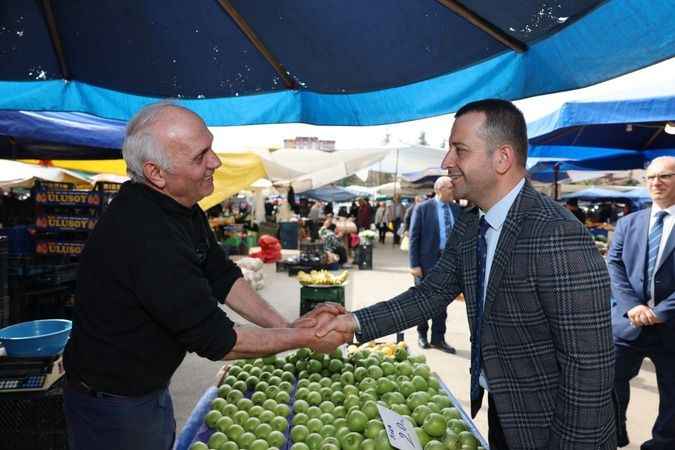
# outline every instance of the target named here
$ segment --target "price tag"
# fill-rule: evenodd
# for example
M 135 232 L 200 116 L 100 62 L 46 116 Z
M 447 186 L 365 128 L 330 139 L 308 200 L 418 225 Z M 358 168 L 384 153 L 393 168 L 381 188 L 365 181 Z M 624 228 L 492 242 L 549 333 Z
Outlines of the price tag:
M 388 435 L 389 441 L 392 446 L 401 450 L 423 450 L 413 426 L 408 419 L 401 416 L 395 412 L 381 405 L 377 405 L 382 420 Z

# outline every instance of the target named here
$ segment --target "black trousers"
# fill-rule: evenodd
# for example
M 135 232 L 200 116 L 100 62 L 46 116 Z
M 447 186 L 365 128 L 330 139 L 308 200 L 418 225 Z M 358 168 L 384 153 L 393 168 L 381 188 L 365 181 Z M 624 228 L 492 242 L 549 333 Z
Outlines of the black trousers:
M 652 430 L 652 438 L 641 445 L 643 450 L 670 450 L 675 449 L 675 351 L 670 342 L 664 342 L 659 333 L 657 327 L 665 325 L 645 326 L 637 339 L 631 342 L 615 341 L 615 391 L 619 404 L 619 422 L 617 426 L 620 445 L 627 443 L 626 424 L 626 412 L 630 398 L 630 390 L 629 381 L 637 375 L 645 357 L 650 358 L 655 365 L 659 397 L 658 415 Z M 623 443 L 620 437 L 624 437 Z
M 440 344 L 445 342 L 446 325 L 447 315 L 447 308 L 437 315 L 432 317 L 431 336 L 430 342 L 433 344 Z M 429 327 L 428 321 L 425 321 L 417 326 L 418 336 L 427 338 Z M 415 280 L 415 286 L 421 284 L 422 278 L 417 277 Z
M 398 218 L 393 221 L 393 228 L 394 226 L 393 235 L 394 235 L 393 242 L 394 245 L 400 245 L 401 236 L 398 233 L 399 228 L 401 224 L 402 220 Z
M 492 395 L 488 394 L 488 442 L 491 450 L 509 450 L 503 430 L 500 422 L 495 404 Z
M 386 224 L 378 224 L 377 226 L 379 233 L 379 241 L 380 243 L 384 243 L 386 238 L 386 234 L 388 230 Z
M 339 246 L 334 249 L 334 253 L 338 255 L 339 259 L 338 263 L 341 265 L 346 263 L 347 261 L 347 254 L 346 250 L 343 246 Z

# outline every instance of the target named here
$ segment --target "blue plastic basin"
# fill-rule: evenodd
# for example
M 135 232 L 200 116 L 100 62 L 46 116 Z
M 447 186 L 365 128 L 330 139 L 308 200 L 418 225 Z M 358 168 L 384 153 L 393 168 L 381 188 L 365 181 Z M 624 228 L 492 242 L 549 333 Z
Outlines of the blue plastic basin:
M 17 357 L 24 358 L 53 356 L 61 353 L 69 337 L 72 326 L 72 322 L 68 320 L 56 319 L 48 319 L 25 322 L 9 326 L 0 330 L 0 341 L 5 348 L 8 357 Z

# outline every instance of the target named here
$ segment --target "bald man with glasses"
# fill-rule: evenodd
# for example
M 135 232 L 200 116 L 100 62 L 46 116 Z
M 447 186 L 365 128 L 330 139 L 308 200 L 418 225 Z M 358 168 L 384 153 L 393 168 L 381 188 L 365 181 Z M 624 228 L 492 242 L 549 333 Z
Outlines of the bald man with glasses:
M 658 416 L 652 431 L 652 438 L 641 445 L 641 450 L 660 450 L 675 449 L 675 232 L 675 157 L 663 157 L 654 159 L 647 170 L 645 179 L 653 204 L 651 208 L 631 214 L 619 220 L 608 256 L 608 262 L 612 292 L 612 320 L 616 359 L 615 388 L 619 402 L 618 446 L 626 446 L 629 442 L 626 430 L 626 413 L 630 396 L 629 381 L 637 375 L 646 356 L 655 364 L 660 400 Z

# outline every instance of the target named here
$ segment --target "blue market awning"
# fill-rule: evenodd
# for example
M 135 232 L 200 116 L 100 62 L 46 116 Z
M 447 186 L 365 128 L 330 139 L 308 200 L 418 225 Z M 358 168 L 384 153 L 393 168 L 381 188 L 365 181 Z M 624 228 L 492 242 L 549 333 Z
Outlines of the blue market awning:
M 649 193 L 643 188 L 638 188 L 628 191 L 620 191 L 602 188 L 593 187 L 593 188 L 586 189 L 573 193 L 562 195 L 561 200 L 575 199 L 585 201 L 596 201 L 609 200 L 618 201 L 622 200 L 641 201 L 649 201 L 650 199 Z
M 622 99 L 607 101 L 587 101 L 566 103 L 557 111 L 529 124 L 528 129 L 529 141 L 536 156 L 547 156 L 556 151 L 555 147 L 586 147 L 584 154 L 594 158 L 603 148 L 620 149 L 635 151 L 655 151 L 675 149 L 675 135 L 666 133 L 665 126 L 667 122 L 675 122 L 675 95 L 657 97 L 633 99 Z M 672 86 L 664 87 L 672 90 Z
M 121 149 L 124 138 L 126 123 L 122 121 L 104 119 L 86 114 L 76 113 L 5 111 L 0 111 L 0 159 L 121 159 Z
M 530 169 L 532 178 L 539 181 L 559 181 L 566 178 L 565 172 L 573 170 L 600 171 L 642 169 L 653 159 L 660 156 L 675 156 L 675 135 L 666 133 L 666 124 L 675 120 L 675 94 L 656 97 L 596 101 L 592 100 L 565 103 L 560 109 L 528 125 L 529 147 L 528 158 L 545 160 Z M 665 90 L 672 92 L 673 86 L 664 86 Z
M 329 125 L 371 125 L 406 121 L 452 112 L 467 101 L 488 97 L 515 99 L 587 86 L 675 56 L 675 26 L 672 1 L 628 0 L 619 1 L 579 0 L 508 2 L 493 0 L 415 0 L 325 0 L 321 1 L 201 0 L 186 2 L 180 0 L 4 1 L 0 27 L 0 109 L 85 112 L 112 119 L 127 120 L 143 105 L 161 98 L 173 97 L 200 114 L 211 125 L 302 122 Z
M 616 149 L 567 146 L 536 146 L 530 148 L 529 155 L 536 154 L 536 156 L 529 156 L 527 161 L 540 160 L 527 169 L 532 180 L 547 183 L 566 180 L 568 171 L 615 171 L 641 169 L 650 161 L 659 156 L 675 156 L 675 149 L 670 149 L 643 151 L 639 151 Z
M 302 192 L 299 196 L 327 202 L 347 202 L 355 199 L 359 196 L 341 187 L 337 186 L 323 186 L 323 187 Z

